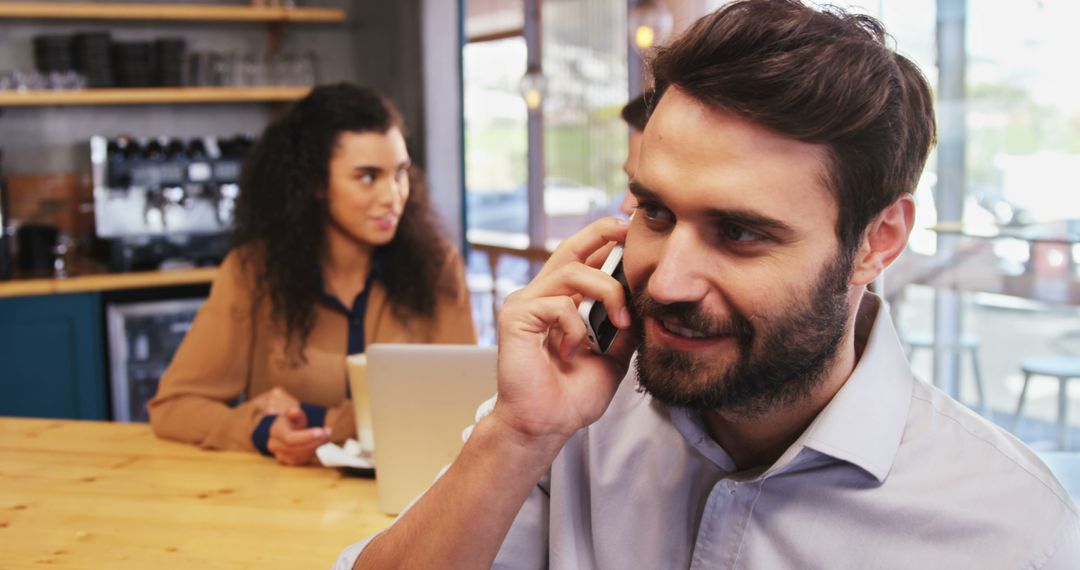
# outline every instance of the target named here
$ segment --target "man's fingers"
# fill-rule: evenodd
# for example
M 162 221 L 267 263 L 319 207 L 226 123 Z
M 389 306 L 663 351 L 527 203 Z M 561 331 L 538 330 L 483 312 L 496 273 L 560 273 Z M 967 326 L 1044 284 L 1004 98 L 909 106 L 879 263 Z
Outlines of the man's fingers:
M 511 328 L 510 332 L 542 335 L 546 335 L 549 348 L 557 352 L 564 360 L 570 358 L 586 337 L 586 329 L 573 300 L 568 296 L 549 296 L 531 300 L 515 307 L 504 308 L 506 322 Z
M 571 263 L 549 274 L 544 280 L 537 279 L 526 289 L 519 292 L 513 303 L 527 302 L 531 299 L 547 297 L 569 296 L 577 305 L 584 296 L 601 301 L 611 317 L 613 323 L 622 328 L 630 325 L 625 292 L 621 284 L 611 276 L 599 270 L 576 263 Z
M 590 224 L 583 230 L 563 240 L 537 275 L 538 279 L 568 263 L 574 262 L 585 263 L 592 254 L 609 242 L 624 242 L 629 225 L 627 221 L 618 218 L 611 217 L 598 220 Z
M 615 242 L 609 242 L 599 249 L 590 255 L 588 257 L 584 263 L 589 267 L 600 268 L 616 244 Z

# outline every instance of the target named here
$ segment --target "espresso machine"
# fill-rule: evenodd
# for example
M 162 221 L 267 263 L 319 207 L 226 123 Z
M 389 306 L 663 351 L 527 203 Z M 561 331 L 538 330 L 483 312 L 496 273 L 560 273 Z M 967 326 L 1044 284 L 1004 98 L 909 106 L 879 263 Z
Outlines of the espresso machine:
M 200 137 L 185 139 L 162 137 L 148 139 L 92 137 L 90 143 L 96 235 L 108 244 L 108 262 L 111 271 L 124 271 L 155 269 L 170 263 L 209 265 L 218 264 L 227 252 L 235 205 L 239 192 L 238 182 L 243 161 L 253 144 L 253 137 L 240 135 L 232 138 Z

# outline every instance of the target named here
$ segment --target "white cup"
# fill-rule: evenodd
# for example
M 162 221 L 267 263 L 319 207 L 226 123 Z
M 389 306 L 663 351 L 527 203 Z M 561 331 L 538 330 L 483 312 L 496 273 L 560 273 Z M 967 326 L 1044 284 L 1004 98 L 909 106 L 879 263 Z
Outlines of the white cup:
M 370 397 L 369 396 L 366 354 L 360 353 L 347 356 L 347 370 L 357 427 L 357 438 L 364 453 L 369 454 L 373 453 L 374 447 Z

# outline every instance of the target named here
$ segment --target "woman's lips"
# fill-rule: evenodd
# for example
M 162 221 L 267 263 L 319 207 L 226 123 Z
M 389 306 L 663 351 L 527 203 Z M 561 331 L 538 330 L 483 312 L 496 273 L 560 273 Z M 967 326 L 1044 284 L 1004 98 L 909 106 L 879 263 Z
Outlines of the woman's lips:
M 398 217 L 391 214 L 380 216 L 373 218 L 373 221 L 378 228 L 382 230 L 388 230 L 393 228 L 397 225 Z

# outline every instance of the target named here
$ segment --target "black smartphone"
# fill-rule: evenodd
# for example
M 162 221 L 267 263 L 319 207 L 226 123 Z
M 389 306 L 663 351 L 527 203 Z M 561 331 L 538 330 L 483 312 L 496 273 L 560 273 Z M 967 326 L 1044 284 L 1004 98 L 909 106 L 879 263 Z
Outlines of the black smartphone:
M 596 354 L 606 354 L 620 330 L 610 320 L 603 303 L 591 298 L 585 298 L 578 307 L 579 312 L 587 328 L 587 339 L 590 347 Z M 623 270 L 622 258 L 624 249 L 622 245 L 616 245 L 609 254 L 600 270 L 616 279 L 622 286 L 625 299 L 629 300 L 630 294 L 626 277 Z

